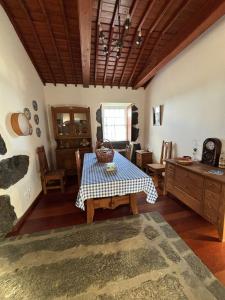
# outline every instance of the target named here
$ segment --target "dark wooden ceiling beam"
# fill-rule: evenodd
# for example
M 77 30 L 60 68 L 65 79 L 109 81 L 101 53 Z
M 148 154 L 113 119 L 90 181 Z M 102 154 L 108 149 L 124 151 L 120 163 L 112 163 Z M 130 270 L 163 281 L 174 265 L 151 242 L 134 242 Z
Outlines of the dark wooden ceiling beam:
M 96 24 L 96 28 L 95 45 L 95 58 L 94 75 L 94 83 L 96 87 L 97 76 L 97 72 L 98 58 L 98 48 L 99 42 L 98 44 L 99 38 L 99 23 L 101 11 L 102 4 L 102 0 L 98 0 L 97 17 Z
M 41 80 L 44 85 L 46 84 L 46 80 L 45 79 L 42 75 L 41 71 L 38 66 L 33 55 L 28 46 L 19 28 L 16 24 L 16 23 L 9 9 L 8 8 L 6 1 L 2 0 L 0 0 L 0 3 L 5 10 L 5 11 L 11 22 L 19 38 L 25 49 L 27 53 L 30 58 L 30 59 L 38 74 Z
M 218 5 L 198 26 L 187 36 L 169 53 L 153 67 L 146 67 L 146 68 L 140 75 L 134 85 L 134 88 L 138 88 L 142 86 L 149 80 L 163 67 L 171 60 L 176 56 L 194 40 L 197 38 L 206 30 L 220 18 L 225 14 L 225 1 L 224 1 Z
M 138 30 L 141 29 L 141 28 L 146 20 L 146 19 L 150 13 L 154 5 L 157 0 L 149 0 L 149 3 L 148 3 L 146 8 L 142 16 L 141 17 L 132 41 L 126 59 L 122 72 L 120 79 L 119 86 L 120 87 L 123 80 L 123 79 L 127 66 L 133 47 L 135 47 L 136 38 L 138 33 Z
M 80 37 L 81 57 L 82 71 L 83 81 L 83 85 L 84 87 L 88 87 L 90 83 L 90 67 L 91 45 L 91 32 L 92 10 L 92 0 L 77 0 L 78 6 L 78 13 L 79 23 Z
M 116 2 L 114 8 L 112 19 L 110 27 L 110 33 L 108 43 L 108 54 L 106 56 L 105 68 L 104 73 L 103 82 L 103 86 L 104 88 L 107 72 L 108 63 L 110 55 L 110 52 L 112 41 L 114 29 L 114 26 L 116 14 L 119 3 L 119 0 L 116 0 Z
M 63 21 L 63 23 L 66 35 L 66 39 L 69 52 L 70 59 L 72 64 L 72 68 L 74 76 L 74 83 L 76 87 L 77 85 L 77 79 L 76 68 L 73 54 L 71 42 L 71 38 L 69 32 L 67 20 L 65 9 L 64 5 L 65 5 L 64 1 L 63 0 L 59 0 L 60 9 Z
M 25 0 L 18 0 L 19 4 L 23 11 L 29 24 L 29 26 L 31 29 L 34 37 L 39 48 L 41 53 L 45 60 L 51 76 L 52 77 L 52 81 L 56 86 L 56 80 L 53 71 L 49 62 L 46 54 L 42 45 L 39 37 L 35 28 L 34 24 L 33 24 L 31 16 L 29 11 L 24 1 Z
M 129 11 L 130 19 L 131 17 L 131 21 L 132 23 L 132 18 L 136 9 L 137 8 L 140 1 L 141 0 L 133 0 L 133 2 Z M 113 72 L 112 80 L 111 83 L 111 87 L 112 87 L 114 82 L 117 66 L 120 60 L 120 58 L 116 60 L 115 66 Z M 126 32 L 124 26 L 123 29 L 122 36 L 122 40 L 124 39 L 125 35 Z
M 55 37 L 53 31 L 52 26 L 49 19 L 45 6 L 44 1 L 42 0 L 38 0 L 39 4 L 41 8 L 42 13 L 44 16 L 47 26 L 51 39 L 52 44 L 54 48 L 54 49 L 57 59 L 59 65 L 62 73 L 63 79 L 65 86 L 67 85 L 67 80 L 65 72 L 60 55 L 56 44 Z
M 135 73 L 137 67 L 141 58 L 148 43 L 149 39 L 151 35 L 160 23 L 170 8 L 171 5 L 173 5 L 174 0 L 169 0 L 165 5 L 162 11 L 163 12 L 160 12 L 152 25 L 149 29 L 147 34 L 142 45 L 141 44 L 141 49 L 136 60 L 135 64 L 133 68 L 127 84 L 127 88 L 129 86 Z

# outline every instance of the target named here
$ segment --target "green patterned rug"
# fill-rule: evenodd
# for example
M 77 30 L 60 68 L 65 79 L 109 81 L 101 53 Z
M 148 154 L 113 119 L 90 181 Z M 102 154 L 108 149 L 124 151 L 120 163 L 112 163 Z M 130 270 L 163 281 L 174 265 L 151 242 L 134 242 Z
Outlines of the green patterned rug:
M 100 222 L 89 225 L 82 225 L 17 237 L 3 240 L 0 245 L 0 299 L 27 299 L 31 300 L 40 299 L 102 299 L 106 300 L 141 299 L 173 300 L 196 299 L 204 300 L 225 299 L 225 289 L 183 241 L 158 213 L 145 214 Z

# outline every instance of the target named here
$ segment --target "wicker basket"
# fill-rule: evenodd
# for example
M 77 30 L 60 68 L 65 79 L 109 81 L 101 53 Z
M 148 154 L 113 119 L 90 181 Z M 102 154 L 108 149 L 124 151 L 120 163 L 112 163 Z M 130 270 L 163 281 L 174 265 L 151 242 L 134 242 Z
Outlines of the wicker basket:
M 112 145 L 109 140 L 105 140 L 103 141 L 97 141 L 96 146 L 96 156 L 99 163 L 108 163 L 113 161 L 114 155 L 114 151 Z

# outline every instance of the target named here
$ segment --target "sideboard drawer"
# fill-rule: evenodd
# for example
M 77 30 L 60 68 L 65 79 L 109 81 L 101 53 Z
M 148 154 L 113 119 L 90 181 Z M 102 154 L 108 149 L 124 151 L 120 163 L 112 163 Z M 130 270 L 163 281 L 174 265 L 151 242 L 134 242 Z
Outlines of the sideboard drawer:
M 202 199 L 203 185 L 204 180 L 202 176 L 188 171 L 184 169 L 178 167 L 176 170 L 175 179 L 175 185 L 182 189 L 184 191 L 191 196 L 196 199 L 200 201 Z
M 221 185 L 220 183 L 210 179 L 206 179 L 205 183 L 205 187 L 206 189 L 211 191 L 215 193 L 220 193 L 221 191 L 222 186 Z

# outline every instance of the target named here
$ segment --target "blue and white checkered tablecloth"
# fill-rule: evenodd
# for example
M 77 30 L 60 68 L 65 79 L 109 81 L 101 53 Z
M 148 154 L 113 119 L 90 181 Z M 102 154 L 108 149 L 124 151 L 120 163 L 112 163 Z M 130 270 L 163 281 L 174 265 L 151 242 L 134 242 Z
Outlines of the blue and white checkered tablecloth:
M 95 153 L 89 153 L 85 154 L 84 159 L 82 176 L 80 188 L 77 198 L 76 202 L 76 206 L 84 210 L 86 209 L 84 204 L 85 200 L 93 198 L 100 198 L 113 196 L 124 195 L 132 193 L 145 192 L 147 195 L 147 202 L 151 203 L 155 203 L 158 196 L 157 192 L 151 178 L 145 173 L 127 159 L 117 152 L 115 152 L 114 159 L 113 161 L 116 165 L 118 171 L 111 173 L 106 172 L 104 163 L 98 163 Z

